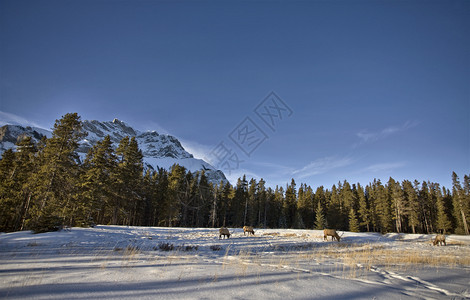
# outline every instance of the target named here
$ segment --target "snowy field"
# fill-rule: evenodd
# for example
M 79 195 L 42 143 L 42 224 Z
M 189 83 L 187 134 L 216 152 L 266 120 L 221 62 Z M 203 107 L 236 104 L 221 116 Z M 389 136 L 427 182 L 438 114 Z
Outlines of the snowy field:
M 432 246 L 431 235 L 357 233 L 345 232 L 340 242 L 323 240 L 323 232 L 314 230 L 299 230 L 255 229 L 256 236 L 244 236 L 242 229 L 229 228 L 233 235 L 228 239 L 219 239 L 218 229 L 164 228 L 109 226 L 98 226 L 94 228 L 73 228 L 67 231 L 38 234 L 27 232 L 0 234 L 0 299 L 288 299 L 470 299 L 470 236 L 447 236 L 447 246 Z

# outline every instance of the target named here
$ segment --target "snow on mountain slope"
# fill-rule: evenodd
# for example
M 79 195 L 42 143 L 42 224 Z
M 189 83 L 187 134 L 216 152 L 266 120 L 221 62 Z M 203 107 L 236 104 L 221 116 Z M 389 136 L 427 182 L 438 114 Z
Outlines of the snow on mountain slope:
M 218 183 L 222 180 L 227 181 L 222 171 L 216 169 L 204 160 L 195 158 L 185 150 L 177 138 L 170 135 L 160 134 L 154 131 L 141 132 L 134 129 L 125 123 L 117 119 L 112 121 L 101 122 L 96 120 L 83 120 L 83 130 L 88 133 L 87 137 L 81 141 L 77 151 L 83 161 L 91 147 L 108 135 L 109 135 L 115 149 L 121 140 L 126 136 L 135 137 L 142 152 L 144 157 L 144 164 L 146 168 L 154 169 L 161 168 L 168 169 L 174 164 L 178 164 L 193 172 L 204 170 L 206 175 L 211 182 Z M 32 136 L 35 141 L 39 141 L 43 135 L 51 137 L 52 133 L 43 129 L 20 126 L 21 125 L 6 125 L 0 128 L 0 154 L 4 152 L 6 149 L 15 148 L 15 144 L 18 138 L 25 135 Z
M 51 132 L 41 128 L 27 126 L 17 125 L 5 125 L 0 128 L 0 154 L 1 154 L 8 149 L 12 149 L 16 150 L 16 145 L 18 138 L 26 136 L 31 136 L 36 143 L 45 135 L 48 139 L 52 136 Z

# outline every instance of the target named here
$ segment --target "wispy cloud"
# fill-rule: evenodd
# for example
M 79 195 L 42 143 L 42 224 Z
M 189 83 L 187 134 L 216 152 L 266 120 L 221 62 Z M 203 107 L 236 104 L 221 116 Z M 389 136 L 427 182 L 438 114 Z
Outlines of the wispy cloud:
M 157 122 L 151 121 L 144 121 L 137 125 L 139 128 L 143 128 L 144 131 L 155 131 L 159 133 L 160 134 L 167 134 L 171 135 L 171 133 L 159 124 Z
M 246 175 L 246 179 L 249 180 L 252 178 L 256 179 L 258 181 L 263 177 L 258 174 L 257 174 L 250 170 L 244 169 L 238 169 L 228 172 L 224 169 L 224 173 L 227 179 L 232 185 L 236 185 L 237 182 L 239 178 L 241 178 L 245 175 Z
M 303 178 L 314 175 L 323 174 L 335 169 L 347 166 L 353 163 L 353 159 L 346 157 L 341 158 L 333 157 L 324 157 L 313 161 L 304 167 L 300 169 L 292 171 L 292 174 L 298 178 Z
M 384 163 L 374 164 L 367 167 L 362 170 L 363 172 L 374 173 L 380 172 L 389 171 L 400 168 L 404 167 L 406 164 L 403 162 L 393 162 L 391 163 Z
M 195 158 L 202 159 L 210 163 L 210 161 L 206 158 L 208 158 L 211 151 L 213 150 L 214 146 L 205 145 L 194 141 L 185 140 L 185 139 L 178 138 L 185 150 L 193 155 Z
M 16 125 L 27 126 L 36 127 L 44 129 L 48 129 L 34 122 L 28 120 L 20 116 L 14 114 L 1 111 L 0 112 L 0 126 L 9 125 Z
M 391 135 L 401 132 L 405 131 L 418 125 L 420 123 L 416 121 L 408 121 L 403 124 L 404 125 L 398 126 L 390 126 L 379 131 L 373 131 L 363 130 L 355 134 L 361 141 L 360 143 L 355 145 L 356 146 L 363 143 L 372 142 L 383 139 Z

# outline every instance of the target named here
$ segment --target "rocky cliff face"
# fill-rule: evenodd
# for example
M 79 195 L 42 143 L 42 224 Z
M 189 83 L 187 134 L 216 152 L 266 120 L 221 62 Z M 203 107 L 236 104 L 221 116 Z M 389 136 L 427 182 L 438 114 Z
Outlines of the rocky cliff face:
M 160 134 L 154 131 L 140 132 L 118 119 L 111 121 L 102 122 L 94 120 L 89 121 L 87 120 L 83 121 L 83 130 L 88 133 L 87 137 L 81 141 L 77 151 L 83 159 L 91 147 L 107 135 L 109 135 L 115 148 L 125 136 L 135 137 L 144 156 L 144 167 L 153 169 L 162 168 L 168 169 L 174 164 L 178 164 L 193 172 L 201 171 L 203 170 L 210 181 L 216 183 L 226 180 L 225 176 L 222 171 L 216 169 L 204 160 L 195 158 L 185 150 L 177 138 L 173 136 L 164 134 Z M 15 149 L 15 143 L 23 136 L 31 136 L 37 143 L 43 136 L 52 137 L 52 132 L 39 128 L 25 127 L 18 125 L 6 125 L 0 128 L 0 153 L 11 148 Z

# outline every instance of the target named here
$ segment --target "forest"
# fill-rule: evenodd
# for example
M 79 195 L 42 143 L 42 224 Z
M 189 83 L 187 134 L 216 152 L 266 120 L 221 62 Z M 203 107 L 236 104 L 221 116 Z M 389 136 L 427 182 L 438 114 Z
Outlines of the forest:
M 304 183 L 298 185 L 293 178 L 286 186 L 267 187 L 264 180 L 247 179 L 244 175 L 235 185 L 222 181 L 218 184 L 209 183 L 203 171 L 192 173 L 178 165 L 173 165 L 170 170 L 161 169 L 153 170 L 144 168 L 142 153 L 134 137 L 124 137 L 115 150 L 108 136 L 90 149 L 85 159 L 81 161 L 76 151 L 80 142 L 87 135 L 82 129 L 80 117 L 77 113 L 68 113 L 54 123 L 52 138 L 43 138 L 37 145 L 29 136 L 22 137 L 17 143 L 17 151 L 9 150 L 4 152 L 0 161 L 0 232 L 27 230 L 42 232 L 57 230 L 66 226 L 91 226 L 98 224 L 174 227 L 239 227 L 247 225 L 263 228 L 335 229 L 356 232 L 443 233 L 469 234 L 470 202 L 470 175 L 464 175 L 462 183 L 456 173 L 452 173 L 452 191 L 436 183 L 404 180 L 399 182 L 390 177 L 386 183 L 378 179 L 364 186 L 359 183 L 351 184 L 345 180 L 329 188 L 321 186 L 314 188 Z

